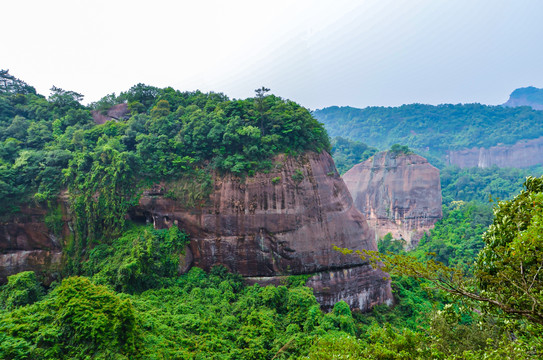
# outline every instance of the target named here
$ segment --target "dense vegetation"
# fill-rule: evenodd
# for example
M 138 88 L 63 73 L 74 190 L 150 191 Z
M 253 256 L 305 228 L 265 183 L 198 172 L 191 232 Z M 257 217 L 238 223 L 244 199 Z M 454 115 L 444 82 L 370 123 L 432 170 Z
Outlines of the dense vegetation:
M 99 203 L 103 203 L 111 221 L 125 211 L 127 204 L 135 195 L 128 190 L 141 181 L 151 181 L 197 173 L 203 169 L 222 171 L 242 175 L 270 168 L 274 154 L 283 153 L 295 154 L 307 150 L 329 150 L 329 141 L 326 132 L 307 110 L 296 104 L 260 90 L 255 98 L 243 100 L 230 100 L 225 95 L 216 93 L 182 92 L 169 88 L 162 89 L 140 84 L 117 96 L 111 94 L 89 107 L 81 106 L 82 94 L 53 87 L 49 98 L 36 94 L 35 89 L 3 71 L 0 91 L 0 202 L 9 206 L 2 207 L 2 213 L 15 211 L 20 202 L 52 200 L 62 186 L 68 186 L 72 194 L 83 197 L 81 202 L 89 204 L 84 198 L 99 193 Z M 91 110 L 103 112 L 115 104 L 126 104 L 129 113 L 124 117 L 97 126 L 93 121 Z M 91 237 L 100 237 L 91 223 L 97 219 L 88 219 L 85 231 Z M 101 217 L 100 209 L 85 209 L 94 217 Z M 116 224 L 109 224 L 115 234 Z
M 440 175 L 443 199 L 443 204 L 449 204 L 453 201 L 477 201 L 488 204 L 492 200 L 504 200 L 509 199 L 522 190 L 524 181 L 530 176 L 539 176 L 543 175 L 543 167 L 539 167 L 526 169 L 490 167 L 491 168 L 470 168 L 462 169 L 452 166 L 448 166 L 440 169 Z
M 459 358 L 498 358 L 505 355 L 509 358 L 540 358 L 543 354 L 543 342 L 541 338 L 543 327 L 543 239 L 543 178 L 529 177 L 525 183 L 525 189 L 511 200 L 499 202 L 494 210 L 494 219 L 482 237 L 483 247 L 476 257 L 472 268 L 458 262 L 454 268 L 435 260 L 436 254 L 431 253 L 421 256 L 420 251 L 418 256 L 370 251 L 356 251 L 358 255 L 370 260 L 373 264 L 396 276 L 407 276 L 421 280 L 426 287 L 443 290 L 452 296 L 455 302 L 444 306 L 437 314 L 445 316 L 437 321 L 449 328 L 428 343 L 456 347 L 453 353 L 463 348 Z M 452 254 L 446 256 L 450 264 L 455 257 L 470 258 L 470 253 Z M 486 336 L 487 347 L 477 341 Z M 353 253 L 348 249 L 338 249 L 345 253 Z M 437 324 L 431 323 L 430 334 Z M 438 231 L 446 229 L 448 224 L 444 224 Z M 443 341 L 453 342 L 447 345 Z
M 160 181 L 175 181 L 180 191 L 173 189 L 171 195 L 191 206 L 203 201 L 212 189 L 211 172 L 228 172 L 241 176 L 253 175 L 255 171 L 267 171 L 272 165 L 273 157 L 280 153 L 295 155 L 307 150 L 328 151 L 330 146 L 327 133 L 306 109 L 293 102 L 266 93 L 267 89 L 258 89 L 255 98 L 243 100 L 230 100 L 225 95 L 216 93 L 182 92 L 169 88 L 162 89 L 140 84 L 117 96 L 111 94 L 89 107 L 81 106 L 82 94 L 53 87 L 49 99 L 37 94 L 35 89 L 4 71 L 0 83 L 0 205 L 0 216 L 6 217 L 16 212 L 26 204 L 47 206 L 53 213 L 58 192 L 65 187 L 69 190 L 71 212 L 74 216 L 74 237 L 68 240 L 66 253 L 70 255 L 68 272 L 80 274 L 81 255 L 98 244 L 109 244 L 124 233 L 127 210 L 137 202 L 141 189 Z M 103 124 L 95 124 L 91 111 L 102 114 L 116 104 L 122 104 L 126 110 L 124 115 Z
M 332 139 L 332 148 L 331 152 L 337 168 L 340 174 L 343 174 L 355 165 L 366 160 L 378 152 L 378 150 L 358 141 L 353 141 L 339 136 Z
M 422 238 L 418 247 L 408 254 L 418 261 L 437 261 L 460 270 L 469 277 L 474 275 L 477 256 L 485 246 L 483 235 L 493 221 L 492 209 L 498 200 L 510 199 L 522 190 L 524 182 L 528 176 L 540 176 L 543 172 L 542 167 L 525 169 L 491 167 L 462 169 L 452 166 L 445 166 L 440 157 L 439 150 L 430 155 L 428 146 L 420 152 L 429 158 L 430 162 L 440 168 L 443 202 L 443 217 L 428 234 Z M 366 324 L 373 322 L 397 329 L 409 329 L 425 335 L 431 334 L 432 341 L 425 340 L 426 346 L 435 346 L 450 353 L 456 353 L 460 358 L 507 357 L 533 357 L 534 348 L 523 355 L 512 355 L 508 353 L 513 343 L 505 339 L 507 331 L 512 331 L 537 348 L 541 349 L 541 340 L 529 325 L 527 331 L 522 321 L 514 326 L 495 314 L 480 316 L 458 305 L 449 306 L 457 301 L 434 292 L 425 292 L 417 282 L 400 271 L 398 275 L 392 274 L 392 283 L 397 303 L 392 309 L 383 306 L 375 307 L 370 315 L 356 317 L 359 322 Z M 374 149 L 368 145 L 348 139 L 340 138 L 340 148 L 333 147 L 333 157 L 341 164 L 342 174 L 357 163 L 355 159 L 369 149 Z M 350 137 L 383 149 L 393 146 L 396 151 L 408 147 L 395 144 L 402 141 L 411 145 L 400 133 L 387 133 L 383 131 L 372 134 L 378 138 L 384 134 L 388 142 L 379 143 L 367 136 Z M 403 242 L 392 238 L 390 234 L 378 243 L 380 252 L 406 255 Z M 347 125 L 327 124 L 325 119 L 321 117 L 332 133 L 339 127 L 346 125 L 336 133 L 346 135 L 350 129 L 361 130 L 352 122 Z M 374 119 L 372 126 L 383 126 L 393 120 Z M 481 343 L 481 339 L 493 339 L 491 348 Z M 480 304 L 469 304 L 470 307 L 481 308 Z M 525 345 L 521 342 L 514 345 L 521 348 Z M 405 125 L 398 123 L 398 128 Z M 464 131 L 458 128 L 454 131 Z M 428 107 L 433 111 L 435 107 Z M 530 109 L 524 110 L 533 113 Z
M 331 137 L 344 136 L 384 151 L 395 143 L 406 145 L 420 153 L 429 154 L 440 157 L 449 150 L 477 147 L 488 147 L 500 144 L 512 144 L 522 139 L 531 139 L 543 136 L 543 112 L 534 110 L 528 107 L 507 108 L 499 106 L 487 106 L 479 104 L 452 105 L 446 104 L 437 106 L 418 104 L 412 104 L 398 107 L 369 107 L 362 109 L 347 107 L 331 107 L 315 111 L 315 118 L 324 123 Z
M 241 277 L 217 266 L 208 273 L 196 268 L 178 277 L 188 236 L 176 226 L 163 231 L 125 221 L 125 213 L 137 200 L 142 188 L 160 180 L 175 180 L 177 185 L 168 195 L 190 205 L 203 200 L 212 185 L 209 171 L 228 172 L 244 177 L 271 168 L 273 156 L 279 153 L 297 154 L 306 150 L 329 150 L 328 134 L 306 109 L 258 89 L 254 99 L 231 100 L 222 94 L 178 91 L 139 84 L 118 96 L 111 94 L 88 107 L 81 104 L 82 94 L 53 87 L 50 97 L 40 96 L 31 86 L 1 70 L 0 75 L 0 215 L 8 218 L 29 202 L 49 208 L 45 222 L 54 233 L 61 233 L 61 212 L 54 202 L 60 190 L 68 188 L 74 217 L 74 235 L 65 244 L 64 280 L 45 288 L 31 271 L 12 275 L 0 290 L 0 359 L 326 359 L 349 358 L 386 359 L 475 359 L 528 358 L 542 356 L 541 324 L 541 279 L 543 179 L 528 181 L 526 190 L 512 200 L 499 202 L 494 219 L 488 197 L 508 199 L 521 190 L 522 179 L 535 170 L 469 169 L 444 168 L 442 172 L 445 217 L 421 241 L 420 247 L 406 258 L 401 244 L 388 236 L 379 245 L 380 250 L 401 255 L 393 259 L 392 284 L 396 300 L 395 307 L 376 306 L 370 314 L 352 313 L 347 304 L 339 301 L 328 315 L 321 312 L 311 289 L 304 286 L 306 276 L 288 277 L 281 286 L 246 286 Z M 430 108 L 418 127 L 438 118 L 439 113 L 456 110 L 452 124 L 436 126 L 461 144 L 462 123 L 470 111 L 482 128 L 495 128 L 499 135 L 505 113 L 488 114 L 496 109 L 475 105 Z M 336 137 L 332 149 L 342 172 L 378 151 L 360 142 Z M 399 155 L 411 152 L 405 143 L 415 148 L 425 141 L 403 142 L 401 127 L 391 127 L 391 142 L 382 141 Z M 91 111 L 103 114 L 120 103 L 128 110 L 125 115 L 100 125 L 94 123 Z M 450 295 L 429 287 L 451 278 L 468 296 Z M 523 108 L 507 113 L 530 124 L 539 116 Z M 424 105 L 412 105 L 410 110 L 422 112 Z M 390 110 L 377 108 L 375 114 Z
M 383 359 L 463 359 L 537 358 L 543 353 L 539 313 L 542 305 L 540 270 L 542 248 L 543 178 L 528 181 L 526 190 L 512 200 L 499 203 L 494 221 L 483 238 L 484 249 L 476 260 L 473 277 L 458 277 L 457 271 L 429 261 L 423 262 L 402 256 L 385 258 L 385 264 L 393 264 L 393 286 L 398 300 L 395 307 L 378 306 L 368 315 L 352 313 L 344 302 L 337 303 L 331 313 L 322 314 L 310 288 L 303 287 L 304 277 L 289 277 L 282 286 L 246 286 L 240 277 L 217 266 L 208 274 L 197 268 L 180 277 L 175 275 L 179 252 L 185 237 L 177 230 L 155 230 L 145 227 L 134 227 L 110 248 L 98 248 L 83 265 L 90 277 L 69 277 L 45 291 L 30 271 L 11 276 L 8 283 L 0 289 L 0 356 L 4 359 L 164 359 L 279 359 L 294 358 L 317 359 L 350 358 Z M 481 299 L 461 297 L 452 302 L 439 292 L 421 287 L 416 278 L 422 275 L 426 277 L 423 286 L 449 280 L 449 276 L 442 277 L 444 271 L 452 276 L 453 284 Z M 468 204 L 459 206 L 456 224 L 470 212 L 479 211 Z M 436 228 L 434 236 L 455 226 L 448 223 Z M 500 306 L 484 305 L 486 297 L 497 301 Z M 522 279 L 525 273 L 532 281 L 524 287 Z M 449 255 L 448 259 L 472 256 L 472 254 Z M 480 222 L 486 223 L 489 217 L 483 211 Z M 534 299 L 536 311 L 530 310 Z M 518 286 L 507 286 L 513 281 Z

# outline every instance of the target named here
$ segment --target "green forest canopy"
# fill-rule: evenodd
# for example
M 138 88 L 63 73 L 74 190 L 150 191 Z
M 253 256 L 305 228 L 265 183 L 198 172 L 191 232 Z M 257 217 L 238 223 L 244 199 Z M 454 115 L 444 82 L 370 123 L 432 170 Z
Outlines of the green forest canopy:
M 175 274 L 177 256 L 173 256 L 186 239 L 175 227 L 168 230 L 155 230 L 150 227 L 136 226 L 114 241 L 111 247 L 97 247 L 83 266 L 86 277 L 68 277 L 45 292 L 31 271 L 10 276 L 8 283 L 0 289 L 0 357 L 4 359 L 164 359 L 321 359 L 344 358 L 379 359 L 468 359 L 539 358 L 543 353 L 540 319 L 532 317 L 531 298 L 536 299 L 536 312 L 541 310 L 541 280 L 540 275 L 543 178 L 527 181 L 527 189 L 511 201 L 501 202 L 496 210 L 497 217 L 484 238 L 485 248 L 477 260 L 474 294 L 495 298 L 513 309 L 528 309 L 528 314 L 503 312 L 495 307 L 482 307 L 476 302 L 451 302 L 442 294 L 424 291 L 417 282 L 402 275 L 394 276 L 393 286 L 398 300 L 395 307 L 377 306 L 370 315 L 352 313 L 346 303 L 338 302 L 329 314 L 322 313 L 310 289 L 303 286 L 304 277 L 290 277 L 280 286 L 246 286 L 238 275 L 228 273 L 225 268 L 215 267 L 207 274 L 197 267 L 180 277 Z M 434 278 L 447 280 L 452 271 L 444 267 L 420 268 L 416 262 L 406 262 L 400 257 L 399 264 L 410 270 L 426 271 Z M 524 270 L 536 284 L 524 287 L 519 262 L 525 264 Z M 455 218 L 464 223 L 467 213 L 478 210 L 471 207 L 456 213 Z M 481 213 L 481 223 L 488 223 L 488 215 Z M 519 287 L 503 286 L 513 280 Z M 448 224 L 439 231 L 447 231 Z M 459 256 L 474 256 L 467 253 Z
M 270 168 L 273 156 L 280 153 L 295 154 L 308 150 L 319 152 L 330 148 L 328 134 L 306 109 L 295 103 L 260 90 L 255 98 L 232 100 L 220 93 L 183 92 L 169 88 L 161 89 L 139 83 L 120 95 L 110 94 L 90 106 L 81 105 L 83 96 L 75 92 L 53 87 L 48 98 L 36 93 L 35 89 L 3 70 L 0 74 L 0 200 L 2 216 L 16 211 L 21 202 L 54 200 L 60 188 L 69 188 L 80 207 L 89 205 L 85 198 L 93 192 L 103 195 L 110 214 L 118 214 L 134 196 L 134 184 L 195 174 L 210 170 L 245 175 Z M 112 105 L 126 103 L 129 113 L 126 117 L 98 125 L 94 123 L 91 110 L 105 113 Z M 108 199 L 106 194 L 119 197 L 115 199 Z
M 363 109 L 335 106 L 314 111 L 314 115 L 319 121 L 323 122 L 331 137 L 342 136 L 358 141 L 381 150 L 385 150 L 395 143 L 406 145 L 420 153 L 429 153 L 440 158 L 446 151 L 476 147 L 489 147 L 501 144 L 513 144 L 522 139 L 532 139 L 543 136 L 543 112 L 534 110 L 528 107 L 518 107 L 510 108 L 477 104 L 450 104 L 436 105 L 411 104 L 397 107 L 368 107 Z

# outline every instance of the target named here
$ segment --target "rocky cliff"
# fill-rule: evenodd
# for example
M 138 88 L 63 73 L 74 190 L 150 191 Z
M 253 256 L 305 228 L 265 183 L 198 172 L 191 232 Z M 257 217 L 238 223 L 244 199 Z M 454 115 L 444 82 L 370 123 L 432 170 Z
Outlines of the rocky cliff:
M 462 168 L 471 167 L 477 167 L 484 168 L 493 166 L 504 167 L 524 168 L 543 164 L 543 137 L 530 140 L 522 140 L 512 145 L 501 145 L 488 148 L 475 148 L 452 151 L 448 151 L 447 160 L 450 164 L 458 166 Z
M 61 264 L 61 245 L 56 235 L 45 224 L 44 218 L 47 210 L 38 208 L 23 208 L 20 213 L 0 223 L 0 284 L 6 281 L 7 276 L 23 271 L 35 271 L 41 279 L 48 283 L 57 277 Z
M 353 205 L 352 199 L 329 154 L 307 153 L 296 158 L 281 156 L 274 160 L 275 167 L 268 174 L 260 173 L 244 179 L 231 175 L 214 174 L 211 194 L 196 205 L 176 200 L 171 188 L 176 183 L 162 183 L 144 192 L 138 205 L 128 213 L 132 220 L 153 223 L 156 228 L 178 226 L 192 235 L 181 270 L 186 272 L 192 265 L 208 270 L 214 265 L 221 264 L 247 278 L 249 282 L 276 283 L 285 275 L 314 274 L 308 281 L 323 309 L 329 309 L 339 300 L 346 300 L 353 309 L 367 310 L 376 304 L 392 302 L 390 284 L 385 278 L 385 274 L 354 256 L 348 256 L 333 250 L 333 245 L 358 250 L 376 250 L 375 236 L 363 216 Z M 59 268 L 61 256 L 60 247 L 56 238 L 44 223 L 44 211 L 35 209 L 34 213 L 2 225 L 0 241 L 0 280 L 5 281 L 5 276 L 24 270 L 44 271 Z
M 185 204 L 165 196 L 168 192 L 167 184 L 147 192 L 141 198 L 139 207 L 130 214 L 136 219 L 148 218 L 158 229 L 176 224 L 191 234 L 190 253 L 194 265 L 206 270 L 219 263 L 255 282 L 268 283 L 284 275 L 317 274 L 307 282 L 314 288 L 316 297 L 325 309 L 331 308 L 334 303 L 342 299 L 348 302 L 352 308 L 367 310 L 373 305 L 392 301 L 390 286 L 383 273 L 373 269 L 357 257 L 344 255 L 332 249 L 334 245 L 354 249 L 377 250 L 373 232 L 360 212 L 355 209 L 350 195 L 329 154 L 307 153 L 297 158 L 281 156 L 275 159 L 275 168 L 267 174 L 261 173 L 243 180 L 232 175 L 214 176 L 214 188 L 207 202 L 199 207 L 187 208 Z
M 388 151 L 379 153 L 349 170 L 343 177 L 347 187 L 352 195 L 355 206 L 367 218 L 371 228 L 375 231 L 376 237 L 383 237 L 390 232 L 395 239 L 403 238 L 407 243 L 409 247 L 414 247 L 423 235 L 427 231 L 442 217 L 442 202 L 439 170 L 428 163 L 426 159 L 420 156 L 413 154 L 396 153 Z

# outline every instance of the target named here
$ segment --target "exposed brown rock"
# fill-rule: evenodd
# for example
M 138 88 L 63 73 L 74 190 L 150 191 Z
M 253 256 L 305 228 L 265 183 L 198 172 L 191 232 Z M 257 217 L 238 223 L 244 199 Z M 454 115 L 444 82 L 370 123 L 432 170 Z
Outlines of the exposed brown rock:
M 322 272 L 315 275 L 307 281 L 306 285 L 313 288 L 315 297 L 325 311 L 329 311 L 333 309 L 334 304 L 342 300 L 348 303 L 352 309 L 358 309 L 363 311 L 367 311 L 376 305 L 383 304 L 392 305 L 393 299 L 390 287 L 382 285 L 383 277 L 388 276 L 381 272 L 377 272 L 381 277 L 382 282 L 374 280 L 376 271 L 369 265 L 363 265 L 361 266 L 341 269 L 334 271 Z
M 119 104 L 113 106 L 104 113 L 100 111 L 95 110 L 91 112 L 93 119 L 96 124 L 103 124 L 107 121 L 114 120 L 125 119 L 129 117 L 130 113 L 128 109 L 127 104 L 123 103 Z
M 145 214 L 159 228 L 169 227 L 176 223 L 191 234 L 191 248 L 195 265 L 207 270 L 219 263 L 246 277 L 270 277 L 293 274 L 319 273 L 318 277 L 310 280 L 323 307 L 332 306 L 340 298 L 347 301 L 355 308 L 366 310 L 374 304 L 391 300 L 390 286 L 383 273 L 372 269 L 357 257 L 344 255 L 333 250 L 333 245 L 358 250 L 377 250 L 374 235 L 364 218 L 353 206 L 351 196 L 337 172 L 329 153 L 307 153 L 296 159 L 283 156 L 275 159 L 276 168 L 267 174 L 261 173 L 243 180 L 232 175 L 215 176 L 215 187 L 207 203 L 197 208 L 188 208 L 183 204 L 164 196 L 168 191 L 166 184 L 144 194 L 135 212 L 141 216 Z M 302 181 L 295 181 L 292 176 L 299 171 L 304 175 Z M 346 274 L 340 269 L 351 268 Z
M 62 252 L 59 250 L 19 250 L 11 252 L 0 254 L 0 285 L 6 282 L 8 276 L 24 271 L 34 271 L 38 277 L 46 284 L 57 278 L 61 267 Z
M 235 176 L 214 174 L 214 184 L 210 196 L 197 205 L 185 203 L 168 197 L 169 185 L 161 184 L 143 193 L 138 206 L 128 213 L 132 220 L 152 222 L 156 228 L 180 227 L 191 235 L 191 243 L 180 258 L 179 273 L 185 272 L 193 265 L 208 270 L 214 265 L 221 264 L 233 271 L 264 284 L 285 276 L 299 274 L 315 274 L 307 283 L 315 289 L 315 295 L 325 309 L 330 309 L 338 300 L 346 300 L 354 309 L 367 310 L 377 303 L 390 302 L 392 298 L 390 284 L 381 271 L 373 269 L 356 256 L 344 255 L 332 249 L 334 245 L 355 250 L 376 250 L 375 238 L 364 217 L 353 205 L 352 199 L 329 154 L 307 153 L 296 158 L 281 155 L 274 160 L 275 168 L 268 173 L 259 173 L 252 177 L 241 179 Z M 24 270 L 34 270 L 40 273 L 47 271 L 54 272 L 61 263 L 60 245 L 44 224 L 45 210 L 34 209 L 0 226 L 0 279 Z M 292 176 L 301 172 L 303 179 Z M 69 220 L 65 217 L 65 233 Z
M 31 270 L 36 272 L 45 282 L 49 282 L 56 276 L 56 272 L 60 269 L 61 259 L 61 245 L 58 239 L 47 227 L 44 222 L 45 210 L 40 208 L 24 208 L 21 212 L 7 221 L 0 223 L 0 284 L 6 282 L 8 276 L 23 271 Z
M 447 159 L 450 164 L 455 165 L 461 168 L 472 167 L 477 167 L 484 168 L 493 166 L 504 167 L 524 168 L 543 164 L 543 137 L 530 140 L 522 140 L 512 145 L 501 145 L 488 148 L 479 148 L 475 147 L 470 149 L 457 150 L 448 152 Z
M 442 202 L 439 170 L 428 163 L 426 159 L 415 154 L 407 155 L 401 153 L 381 152 L 362 163 L 356 165 L 345 174 L 343 178 L 352 196 L 355 205 L 367 218 L 370 225 L 375 231 L 377 237 L 383 237 L 390 232 L 395 239 L 403 238 L 407 243 L 409 247 L 414 247 L 426 231 L 433 228 L 434 224 L 442 217 Z

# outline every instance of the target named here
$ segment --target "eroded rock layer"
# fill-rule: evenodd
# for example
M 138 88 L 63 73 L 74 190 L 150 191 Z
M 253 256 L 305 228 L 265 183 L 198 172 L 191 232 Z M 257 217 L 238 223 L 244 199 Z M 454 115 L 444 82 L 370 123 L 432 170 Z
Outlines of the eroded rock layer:
M 139 207 L 131 215 L 140 219 L 144 216 L 158 228 L 168 227 L 175 224 L 190 233 L 193 264 L 206 270 L 219 263 L 247 277 L 270 277 L 294 274 L 319 273 L 318 279 L 310 281 L 320 301 L 326 308 L 342 298 L 355 308 L 366 310 L 374 304 L 391 300 L 390 286 L 383 273 L 372 269 L 355 256 L 347 256 L 333 250 L 333 245 L 358 250 L 376 250 L 375 236 L 361 213 L 355 209 L 350 195 L 329 154 L 307 153 L 297 158 L 283 157 L 275 158 L 275 168 L 267 174 L 259 173 L 253 177 L 242 180 L 232 175 L 215 176 L 214 188 L 207 202 L 198 207 L 188 208 L 178 201 L 166 197 L 168 186 L 164 184 L 142 195 Z M 346 275 L 341 271 L 345 268 L 350 268 Z
M 35 271 L 39 277 L 47 283 L 55 278 L 56 272 L 60 269 L 61 261 L 61 246 L 57 237 L 45 224 L 44 219 L 46 212 L 44 209 L 36 208 L 24 208 L 21 213 L 4 222 L 0 223 L 0 284 L 5 282 L 8 276 L 23 271 Z
M 442 202 L 439 170 L 428 163 L 426 159 L 418 155 L 389 152 L 381 152 L 364 162 L 356 165 L 343 176 L 344 181 L 352 196 L 355 205 L 367 218 L 377 237 L 383 237 L 390 232 L 395 239 L 405 239 L 410 248 L 416 245 L 425 232 L 432 228 L 437 221 L 442 217 Z
M 274 159 L 274 168 L 268 173 L 260 173 L 244 179 L 231 175 L 213 175 L 213 184 L 208 193 L 195 202 L 180 201 L 174 188 L 180 183 L 162 183 L 143 193 L 138 206 L 130 210 L 128 216 L 135 222 L 152 222 L 157 229 L 178 226 L 190 234 L 191 240 L 179 267 L 180 274 L 194 265 L 207 270 L 218 264 L 263 284 L 272 283 L 284 276 L 300 274 L 315 274 L 307 283 L 315 289 L 315 294 L 324 309 L 330 309 L 338 300 L 346 300 L 354 309 L 367 310 L 376 304 L 390 302 L 392 298 L 390 284 L 383 272 L 373 269 L 359 258 L 333 250 L 334 245 L 355 250 L 376 250 L 375 236 L 363 216 L 353 205 L 352 199 L 329 154 L 307 153 L 296 158 L 281 156 Z M 61 268 L 61 244 L 45 224 L 45 209 L 27 209 L 22 214 L 0 225 L 0 281 L 4 282 L 7 276 L 21 271 L 30 270 L 45 274 L 53 274 Z M 69 235 L 69 216 L 64 208 L 62 222 L 64 239 Z M 60 201 L 65 208 L 67 199 L 65 195 Z
M 512 145 L 501 145 L 488 148 L 477 148 L 449 151 L 447 157 L 448 162 L 461 168 L 472 167 L 486 168 L 493 166 L 503 167 L 524 168 L 543 164 L 543 137 L 529 140 L 522 140 Z

